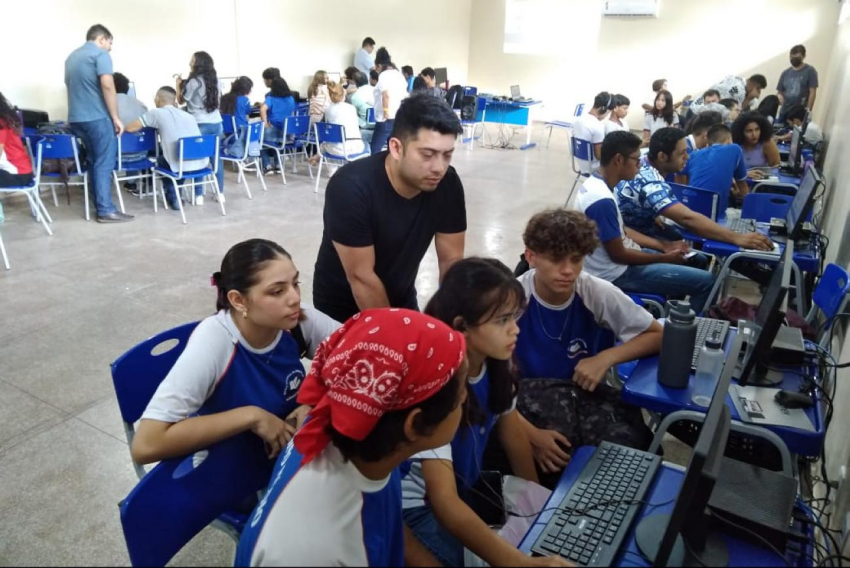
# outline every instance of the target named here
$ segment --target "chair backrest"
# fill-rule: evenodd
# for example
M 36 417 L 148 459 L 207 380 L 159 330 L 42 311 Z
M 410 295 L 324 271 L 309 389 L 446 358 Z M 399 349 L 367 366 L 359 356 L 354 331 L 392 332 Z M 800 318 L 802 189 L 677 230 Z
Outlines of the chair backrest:
M 753 193 L 770 193 L 783 195 L 787 195 L 792 197 L 797 194 L 798 186 L 789 183 L 773 182 L 758 182 L 753 189 Z
M 719 204 L 720 199 L 718 194 L 710 190 L 688 186 L 682 184 L 670 183 L 671 189 L 673 193 L 679 201 L 692 210 L 706 216 L 713 221 L 717 221 Z
M 217 173 L 218 167 L 219 148 L 220 136 L 213 134 L 203 135 L 180 138 L 178 142 L 179 158 L 179 166 L 178 177 L 182 177 L 184 162 L 189 161 L 207 158 L 211 161 L 213 171 Z
M 305 102 L 303 103 L 298 103 L 295 110 L 292 114 L 296 116 L 309 116 L 309 102 Z
M 317 142 L 318 144 L 327 143 L 345 143 L 345 133 L 343 125 L 323 122 L 315 123 L 315 130 Z
M 828 263 L 812 295 L 813 304 L 823 312 L 824 318 L 828 321 L 843 309 L 845 299 L 850 291 L 850 276 L 846 270 L 836 264 Z M 824 326 L 824 331 L 828 330 L 832 322 Z
M 585 107 L 585 103 L 581 103 L 576 105 L 574 112 L 574 117 L 578 117 L 582 115 Z
M 373 107 L 368 107 L 367 112 L 367 117 L 366 119 L 367 123 L 372 124 L 376 123 L 375 115 L 375 111 Z
M 156 151 L 157 147 L 157 134 L 155 129 L 151 128 L 144 128 L 140 131 L 132 133 L 124 132 L 118 139 L 118 166 L 117 168 L 120 172 L 123 168 L 123 158 L 125 154 L 134 154 L 144 152 Z
M 285 119 L 285 137 L 292 136 L 306 136 L 309 131 L 309 116 L 293 115 Z
M 247 132 L 247 139 L 249 144 L 253 143 L 257 143 L 262 144 L 264 134 L 264 130 L 265 124 L 261 121 L 253 122 L 248 125 Z
M 41 172 L 42 160 L 51 159 L 73 159 L 76 168 L 76 172 L 83 172 L 79 156 L 79 149 L 76 137 L 68 134 L 52 134 L 48 135 L 40 135 L 31 138 L 37 141 L 36 161 L 39 173 Z M 71 175 L 77 175 L 72 172 Z
M 120 514 L 122 526 L 131 562 L 135 566 L 164 566 L 190 540 L 221 515 L 238 508 L 248 499 L 267 486 L 275 463 L 266 457 L 262 440 L 249 431 L 216 444 L 196 455 L 162 461 L 142 479 L 121 504 Z M 237 531 L 241 532 L 249 516 L 241 514 L 233 520 Z M 196 457 L 204 459 L 200 464 L 193 463 Z
M 477 92 L 477 87 L 469 86 L 465 86 L 467 87 L 463 87 L 463 95 L 466 96 L 473 96 L 477 95 L 478 91 Z
M 222 117 L 223 133 L 226 134 L 232 134 L 236 132 L 235 116 L 230 114 L 222 114 L 221 117 Z
M 592 162 L 595 158 L 593 144 L 589 141 L 583 140 L 573 136 L 571 140 L 572 155 L 574 159 L 584 160 Z
M 476 107 L 475 122 L 484 122 L 485 118 L 487 104 L 488 100 L 484 97 L 477 97 L 476 102 Z
M 794 198 L 786 195 L 766 193 L 749 193 L 744 198 L 741 217 L 745 219 L 753 219 L 757 222 L 769 222 L 773 217 L 784 219 Z

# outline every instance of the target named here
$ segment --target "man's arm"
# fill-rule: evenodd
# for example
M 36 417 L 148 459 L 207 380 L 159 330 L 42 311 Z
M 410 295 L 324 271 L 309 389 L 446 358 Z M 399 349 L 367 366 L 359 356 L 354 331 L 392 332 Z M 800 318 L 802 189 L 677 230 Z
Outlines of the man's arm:
M 749 186 L 746 180 L 735 180 L 733 189 L 732 190 L 734 195 L 739 198 L 743 198 L 745 196 L 749 193 Z
M 141 119 L 137 119 L 125 127 L 125 132 L 133 133 L 142 130 L 144 126 Z
M 439 270 L 439 280 L 441 283 L 449 268 L 456 262 L 464 257 L 465 241 L 465 232 L 451 234 L 441 233 L 437 233 L 435 237 L 435 246 L 438 258 Z
M 612 348 L 602 351 L 594 356 L 583 359 L 576 365 L 574 377 L 574 381 L 583 389 L 593 392 L 612 366 L 658 353 L 661 347 L 663 328 L 656 320 L 645 331 L 628 341 Z
M 539 483 L 531 446 L 526 430 L 520 420 L 520 415 L 516 409 L 500 417 L 496 426 L 498 438 L 505 452 L 514 475 L 535 483 Z
M 358 247 L 349 247 L 333 241 L 333 245 L 339 256 L 356 302 L 360 311 L 372 308 L 390 307 L 389 301 L 386 290 L 381 280 L 374 271 L 375 259 L 375 253 L 374 246 Z
M 592 145 L 594 146 L 594 153 L 596 160 L 597 160 L 601 159 L 602 147 L 602 143 Z
M 767 162 L 770 167 L 779 167 L 781 162 L 779 150 L 775 142 L 769 140 L 763 144 L 763 153 Z
M 685 241 L 662 241 L 658 239 L 650 237 L 631 228 L 624 227 L 626 236 L 642 247 L 648 248 L 662 252 L 671 252 L 678 249 L 688 252 L 690 248 Z
M 807 107 L 809 111 L 812 111 L 814 106 L 817 93 L 817 87 L 810 87 L 808 91 Z
M 119 117 L 117 99 L 117 93 L 115 88 L 113 76 L 110 74 L 104 74 L 99 77 L 102 92 L 106 106 L 114 125 L 116 134 L 119 135 L 124 131 L 124 126 Z
M 730 243 L 740 247 L 764 250 L 773 250 L 772 241 L 767 237 L 758 233 L 738 234 L 717 224 L 701 214 L 693 211 L 681 203 L 676 203 L 663 210 L 663 215 L 689 230 L 691 232 L 707 239 Z
M 684 262 L 684 255 L 686 251 L 679 249 L 662 254 L 656 254 L 648 253 L 638 250 L 632 250 L 625 247 L 621 238 L 615 238 L 603 243 L 607 253 L 614 262 L 625 265 L 644 265 L 658 263 L 681 264 Z M 660 246 L 660 241 L 656 243 Z

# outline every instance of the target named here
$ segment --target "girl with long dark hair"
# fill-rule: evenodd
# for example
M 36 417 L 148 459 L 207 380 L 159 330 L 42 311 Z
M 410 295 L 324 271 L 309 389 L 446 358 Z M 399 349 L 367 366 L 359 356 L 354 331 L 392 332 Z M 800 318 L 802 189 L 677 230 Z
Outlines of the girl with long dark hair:
M 248 128 L 251 109 L 251 104 L 248 96 L 252 92 L 253 83 L 251 79 L 245 76 L 241 76 L 232 82 L 230 91 L 222 97 L 220 106 L 222 114 L 234 116 L 235 123 L 235 132 L 225 138 L 222 151 L 233 157 L 240 157 L 244 155 L 244 129 Z
M 679 127 L 679 117 L 675 110 L 672 96 L 670 91 L 662 90 L 657 93 L 652 111 L 648 112 L 645 117 L 645 124 L 643 134 L 643 146 L 648 146 L 651 137 L 657 130 L 667 127 Z
M 291 116 L 296 107 L 296 101 L 287 83 L 283 78 L 279 76 L 270 80 L 270 90 L 260 108 L 260 116 L 265 124 L 264 135 L 264 143 L 278 145 L 282 142 L 284 123 L 287 117 Z M 264 170 L 270 170 L 277 157 L 271 150 L 264 150 L 262 156 Z

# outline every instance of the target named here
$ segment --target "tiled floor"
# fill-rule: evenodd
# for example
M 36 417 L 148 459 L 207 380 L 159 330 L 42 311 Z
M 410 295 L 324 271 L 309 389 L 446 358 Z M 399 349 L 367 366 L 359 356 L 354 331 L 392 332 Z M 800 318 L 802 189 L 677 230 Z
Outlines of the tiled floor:
M 133 488 L 135 481 L 109 375 L 109 364 L 131 346 L 160 331 L 207 316 L 214 310 L 214 293 L 208 282 L 228 247 L 246 238 L 265 237 L 279 242 L 292 253 L 303 276 L 305 297 L 309 301 L 314 262 L 321 237 L 324 181 L 317 196 L 303 169 L 284 186 L 279 177 L 267 177 L 268 193 L 263 193 L 257 180 L 249 179 L 255 199 L 250 202 L 229 171 L 227 181 L 227 217 L 222 217 L 215 202 L 187 210 L 188 225 L 182 226 L 178 213 L 160 210 L 155 216 L 150 202 L 124 195 L 128 211 L 138 217 L 132 224 L 109 226 L 84 221 L 80 190 L 73 191 L 69 207 L 62 189 L 57 209 L 48 200 L 55 236 L 50 238 L 30 216 L 24 199 L 3 197 L 7 222 L 0 226 L 12 264 L 12 271 L 0 271 L 1 324 L 0 329 L 0 565 L 128 565 L 116 504 Z M 573 179 L 564 137 L 555 133 L 551 148 L 514 151 L 458 147 L 454 163 L 465 185 L 468 211 L 467 254 L 496 256 L 512 268 L 522 250 L 521 231 L 530 214 L 545 207 L 562 204 Z M 208 529 L 175 558 L 173 565 L 228 565 L 232 560 L 232 544 L 220 533 Z M 424 259 L 418 281 L 421 303 L 435 291 L 437 267 L 433 251 Z

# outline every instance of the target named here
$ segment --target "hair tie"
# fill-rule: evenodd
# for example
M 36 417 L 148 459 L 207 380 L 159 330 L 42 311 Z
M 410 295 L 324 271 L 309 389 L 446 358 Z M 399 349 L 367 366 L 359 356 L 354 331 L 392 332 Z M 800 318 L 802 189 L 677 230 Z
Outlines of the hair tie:
M 221 277 L 221 272 L 216 271 L 212 274 L 210 278 L 210 285 L 213 286 L 218 287 Z

